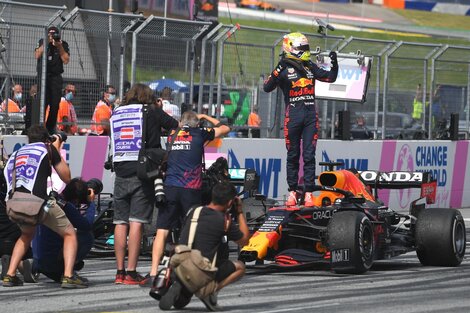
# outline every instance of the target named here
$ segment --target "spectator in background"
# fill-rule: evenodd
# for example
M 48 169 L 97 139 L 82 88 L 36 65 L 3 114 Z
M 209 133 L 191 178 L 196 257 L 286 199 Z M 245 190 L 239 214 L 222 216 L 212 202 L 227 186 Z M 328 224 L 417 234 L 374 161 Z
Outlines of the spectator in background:
M 356 118 L 356 122 L 351 128 L 351 137 L 354 139 L 372 139 L 373 137 L 373 133 L 367 128 L 366 123 L 365 117 L 361 115 Z
M 23 105 L 22 107 L 23 95 L 23 90 L 22 85 L 18 84 L 15 84 L 12 88 L 12 99 L 8 98 L 6 102 L 5 100 L 1 103 L 0 112 L 16 113 L 25 111 L 25 107 L 22 111 Z
M 258 109 L 257 107 L 253 107 L 253 109 L 249 116 L 248 115 L 248 120 L 247 125 L 251 127 L 250 129 L 251 131 L 252 138 L 260 138 L 260 128 L 262 120 L 258 114 Z
M 59 107 L 58 118 L 58 129 L 68 134 L 73 135 L 78 132 L 78 127 L 77 122 L 78 122 L 75 110 L 72 101 L 76 94 L 76 88 L 74 84 L 70 83 L 65 86 L 64 95 L 61 99 Z
M 104 90 L 102 99 L 100 99 L 95 108 L 92 119 L 91 131 L 99 135 L 110 135 L 110 130 L 109 121 L 111 117 L 113 108 L 116 98 L 116 88 L 112 85 L 106 85 Z
M 433 117 L 432 124 L 436 126 L 443 116 L 442 111 L 444 111 L 443 105 L 441 101 L 441 85 L 437 84 L 433 95 L 432 108 L 432 119 Z
M 177 105 L 173 104 L 168 100 L 162 100 L 162 109 L 169 115 L 178 120 L 181 118 L 181 113 L 179 108 Z
M 422 89 L 421 84 L 418 84 L 417 87 L 415 97 L 413 101 L 413 107 L 412 118 L 416 121 L 421 123 L 422 119 L 423 109 L 423 105 L 422 101 L 423 93 Z
M 58 203 L 77 232 L 78 249 L 74 267 L 74 271 L 79 271 L 84 265 L 84 259 L 92 247 L 94 240 L 92 229 L 96 209 L 94 201 L 95 195 L 95 191 L 91 188 L 89 188 L 86 182 L 79 178 L 74 178 L 70 182 L 59 196 Z M 64 270 L 63 247 L 63 241 L 59 235 L 44 225 L 40 225 L 37 229 L 35 238 L 33 241 L 33 249 L 34 259 L 33 270 L 41 273 L 58 283 Z
M 56 132 L 57 117 L 61 95 L 61 90 L 63 83 L 62 74 L 64 70 L 63 65 L 69 63 L 70 55 L 68 43 L 65 41 L 61 40 L 59 29 L 55 26 L 48 27 L 48 43 L 46 51 L 46 73 L 47 71 L 46 80 L 45 100 L 46 106 L 50 106 L 50 111 L 46 123 L 46 127 L 51 135 Z M 42 61 L 44 49 L 44 40 L 40 39 L 35 50 L 35 57 L 37 61 L 37 70 L 40 81 L 42 74 Z

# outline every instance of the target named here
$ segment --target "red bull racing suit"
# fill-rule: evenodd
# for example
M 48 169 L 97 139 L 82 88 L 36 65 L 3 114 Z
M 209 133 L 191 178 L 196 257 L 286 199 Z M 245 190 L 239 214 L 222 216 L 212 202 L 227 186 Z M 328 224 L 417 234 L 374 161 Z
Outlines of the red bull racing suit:
M 290 191 L 297 191 L 298 183 L 299 160 L 301 152 L 300 145 L 303 138 L 304 184 L 305 193 L 313 191 L 315 175 L 315 154 L 318 135 L 319 124 L 318 119 L 318 112 L 315 105 L 315 80 L 333 83 L 336 79 L 338 71 L 338 66 L 335 58 L 330 71 L 325 70 L 310 61 L 308 63 L 297 61 L 290 59 L 282 59 L 276 68 L 264 83 L 264 92 L 272 92 L 276 87 L 280 87 L 284 95 L 285 105 L 284 133 L 287 151 L 287 181 Z

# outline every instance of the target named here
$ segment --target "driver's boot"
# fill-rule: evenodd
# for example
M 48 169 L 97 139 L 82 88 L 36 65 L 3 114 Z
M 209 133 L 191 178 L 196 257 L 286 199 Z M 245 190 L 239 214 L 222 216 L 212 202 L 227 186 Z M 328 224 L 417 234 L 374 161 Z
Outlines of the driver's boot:
M 297 205 L 298 201 L 298 196 L 296 191 L 290 191 L 288 195 L 287 201 L 286 202 L 286 206 L 293 206 Z
M 304 197 L 304 206 L 307 207 L 311 207 L 315 206 L 314 200 L 314 196 L 313 196 L 312 192 L 305 192 Z

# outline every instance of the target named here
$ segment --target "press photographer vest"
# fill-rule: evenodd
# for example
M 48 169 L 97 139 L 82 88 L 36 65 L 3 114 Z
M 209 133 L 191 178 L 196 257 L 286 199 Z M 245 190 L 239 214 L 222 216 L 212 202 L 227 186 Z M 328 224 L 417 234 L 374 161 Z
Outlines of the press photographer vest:
M 14 164 L 14 160 L 16 160 L 16 190 L 22 187 L 32 192 L 38 176 L 39 168 L 44 158 L 47 156 L 48 152 L 46 144 L 37 142 L 39 143 L 34 143 L 28 144 L 22 147 L 16 152 L 14 152 L 7 162 L 6 169 L 4 173 L 7 184 L 7 195 L 12 188 L 12 176 Z
M 129 105 L 121 106 L 115 109 L 110 119 L 112 148 L 113 162 L 136 161 L 138 160 L 138 156 L 142 143 L 142 129 L 143 123 L 142 119 L 143 115 L 142 111 L 143 105 L 141 104 L 131 104 Z

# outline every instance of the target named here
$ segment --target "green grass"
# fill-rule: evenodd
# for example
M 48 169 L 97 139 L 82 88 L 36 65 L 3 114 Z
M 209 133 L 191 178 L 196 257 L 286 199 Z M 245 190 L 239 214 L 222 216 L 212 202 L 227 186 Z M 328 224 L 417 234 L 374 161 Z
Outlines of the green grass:
M 293 31 L 299 31 L 305 33 L 316 34 L 316 27 L 298 24 L 250 19 L 231 19 L 222 17 L 218 20 L 226 25 L 239 23 L 242 27 L 227 42 L 242 44 L 235 50 L 235 45 L 226 45 L 224 52 L 224 82 L 228 85 L 255 86 L 259 81 L 261 74 L 268 74 L 271 70 L 271 47 L 275 41 L 281 37 L 283 33 L 271 33 L 244 29 L 243 26 L 250 26 L 260 28 L 282 30 L 286 32 Z M 338 30 L 329 33 L 338 36 L 395 41 L 399 41 L 466 46 L 470 46 L 470 41 L 453 38 L 435 38 L 428 36 L 407 34 L 398 32 L 370 31 L 351 31 Z M 423 62 L 419 61 L 391 59 L 390 64 L 390 73 L 389 85 L 391 89 L 411 91 L 415 89 L 416 84 L 422 81 L 423 73 Z M 470 30 L 470 17 L 411 10 L 393 10 L 399 14 L 404 16 L 419 25 L 429 27 L 444 27 L 462 30 Z M 459 66 L 453 69 L 449 64 L 438 64 L 438 80 L 458 85 L 467 85 L 467 72 L 465 67 Z M 384 44 L 374 44 L 354 41 L 343 51 L 348 52 L 360 50 L 365 54 L 375 54 L 384 48 Z M 160 78 L 155 76 L 155 71 L 143 68 L 138 68 L 137 73 L 137 81 L 148 81 Z M 422 57 L 431 51 L 427 48 L 416 48 L 401 49 L 397 56 L 413 55 Z M 189 79 L 189 73 L 167 70 L 164 75 L 168 78 L 179 79 L 186 83 Z M 336 40 L 330 39 L 325 43 L 325 39 L 319 38 L 312 41 L 311 46 L 320 46 L 324 51 Z M 458 60 L 470 60 L 470 54 L 463 51 L 452 57 Z M 370 88 L 375 88 L 375 70 L 370 83 Z M 195 81 L 199 81 L 199 72 L 195 71 Z M 279 43 L 275 50 L 275 59 L 280 47 Z M 209 78 L 209 73 L 206 73 L 206 82 Z
M 429 27 L 449 29 L 458 30 L 470 30 L 470 16 L 462 16 L 456 15 L 422 11 L 416 10 L 405 10 L 395 9 L 394 12 L 404 17 L 418 25 L 423 26 Z

